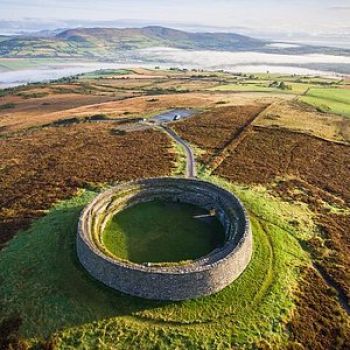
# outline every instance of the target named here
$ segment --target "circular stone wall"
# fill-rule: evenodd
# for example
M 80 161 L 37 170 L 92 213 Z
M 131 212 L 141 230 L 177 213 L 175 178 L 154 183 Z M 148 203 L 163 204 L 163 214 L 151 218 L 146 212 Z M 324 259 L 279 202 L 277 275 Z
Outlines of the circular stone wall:
M 155 178 L 140 180 L 121 184 L 106 191 L 97 196 L 82 212 L 79 221 L 77 239 L 77 252 L 80 262 L 93 277 L 108 286 L 128 294 L 148 299 L 165 300 L 183 300 L 211 294 L 221 290 L 237 278 L 244 270 L 250 261 L 252 252 L 252 236 L 248 216 L 241 202 L 231 193 L 211 183 L 194 179 L 178 178 Z M 208 210 L 215 210 L 216 216 L 224 227 L 225 235 L 225 242 L 223 246 L 214 250 L 209 254 L 189 263 L 169 266 L 158 264 L 138 264 L 116 258 L 101 244 L 101 236 L 107 222 L 117 213 L 136 204 L 155 200 L 173 201 L 193 204 Z

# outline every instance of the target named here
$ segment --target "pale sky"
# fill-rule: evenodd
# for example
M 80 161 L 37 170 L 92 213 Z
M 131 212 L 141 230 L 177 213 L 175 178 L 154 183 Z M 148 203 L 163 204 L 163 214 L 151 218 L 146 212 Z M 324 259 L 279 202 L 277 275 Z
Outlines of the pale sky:
M 234 28 L 239 27 L 249 28 L 254 30 L 292 32 L 304 31 L 311 34 L 326 33 L 336 33 L 349 32 L 350 24 L 350 0 L 210 0 L 91 0 L 0 0 L 0 20 L 20 20 L 26 18 L 38 19 L 43 21 L 56 20 L 67 21 L 71 20 L 96 21 L 126 20 L 145 21 L 157 25 L 166 25 L 179 24 Z

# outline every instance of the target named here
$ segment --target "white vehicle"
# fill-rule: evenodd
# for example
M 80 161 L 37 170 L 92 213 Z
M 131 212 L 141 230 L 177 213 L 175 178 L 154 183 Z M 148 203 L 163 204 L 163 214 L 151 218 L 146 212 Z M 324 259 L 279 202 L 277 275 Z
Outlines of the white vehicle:
M 180 119 L 181 117 L 181 115 L 180 114 L 176 114 L 173 119 L 175 121 Z

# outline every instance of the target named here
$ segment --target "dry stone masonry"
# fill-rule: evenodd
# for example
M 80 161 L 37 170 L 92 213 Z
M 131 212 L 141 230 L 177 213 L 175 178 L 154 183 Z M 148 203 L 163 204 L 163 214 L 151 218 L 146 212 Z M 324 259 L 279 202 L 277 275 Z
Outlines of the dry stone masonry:
M 239 199 L 229 192 L 211 183 L 194 179 L 176 178 L 162 178 L 144 179 L 121 184 L 100 194 L 82 212 L 79 221 L 77 239 L 77 252 L 80 262 L 93 277 L 108 286 L 122 292 L 143 298 L 161 300 L 184 300 L 212 294 L 221 290 L 235 280 L 244 270 L 250 261 L 252 253 L 252 235 L 249 220 L 245 210 Z M 185 264 L 172 265 L 160 264 L 137 264 L 117 258 L 105 249 L 101 241 L 101 235 L 109 219 L 117 213 L 127 208 L 142 202 L 148 202 L 154 200 L 160 200 L 173 201 L 193 204 L 208 210 L 214 210 L 225 231 L 225 243 L 221 248 L 217 248 L 207 255 Z

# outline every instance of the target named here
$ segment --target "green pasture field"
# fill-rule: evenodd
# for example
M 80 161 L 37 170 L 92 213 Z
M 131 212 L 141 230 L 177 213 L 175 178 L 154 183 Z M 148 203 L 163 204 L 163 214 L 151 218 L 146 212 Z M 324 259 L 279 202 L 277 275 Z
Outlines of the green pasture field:
M 0 71 L 14 71 L 18 70 L 34 68 L 38 68 L 42 66 L 43 64 L 56 63 L 62 62 L 63 63 L 68 63 L 65 61 L 56 59 L 46 58 L 32 58 L 34 59 L 26 58 L 12 59 L 4 58 L 0 58 Z
M 302 101 L 312 105 L 318 108 L 323 111 L 327 112 L 331 112 L 349 117 L 350 117 L 350 89 L 345 89 L 328 88 L 324 89 L 310 89 L 306 95 L 301 98 Z
M 232 91 L 237 92 L 235 91 L 250 92 L 271 92 L 297 94 L 297 95 L 305 93 L 308 89 L 315 86 L 311 84 L 307 83 L 300 83 L 292 81 L 287 81 L 287 79 L 279 79 L 277 77 L 275 81 L 284 81 L 288 88 L 284 90 L 268 86 L 275 80 L 247 80 L 242 82 L 238 84 L 226 84 L 217 86 L 210 89 L 212 91 Z
M 333 80 L 324 78 L 312 77 L 288 76 L 261 74 L 255 74 L 253 79 L 245 78 L 238 83 L 229 83 L 216 86 L 210 89 L 210 91 L 255 92 L 270 92 L 299 95 L 306 95 L 301 97 L 301 100 L 320 108 L 322 110 L 328 110 L 335 113 L 346 115 L 350 115 L 350 89 L 348 90 L 339 88 L 343 84 L 338 80 Z M 269 86 L 275 81 L 284 82 L 288 88 L 284 90 Z M 329 87 L 329 84 L 333 84 L 335 87 Z
M 117 75 L 126 75 L 131 74 L 134 72 L 132 70 L 124 69 L 102 69 L 96 71 L 85 73 L 79 78 L 90 78 L 88 79 L 103 77 L 107 77 Z
M 230 91 L 255 92 L 278 92 L 283 91 L 278 89 L 269 87 L 265 84 L 251 84 L 244 82 L 246 83 L 238 84 L 230 84 L 220 85 L 209 89 L 212 91 Z

